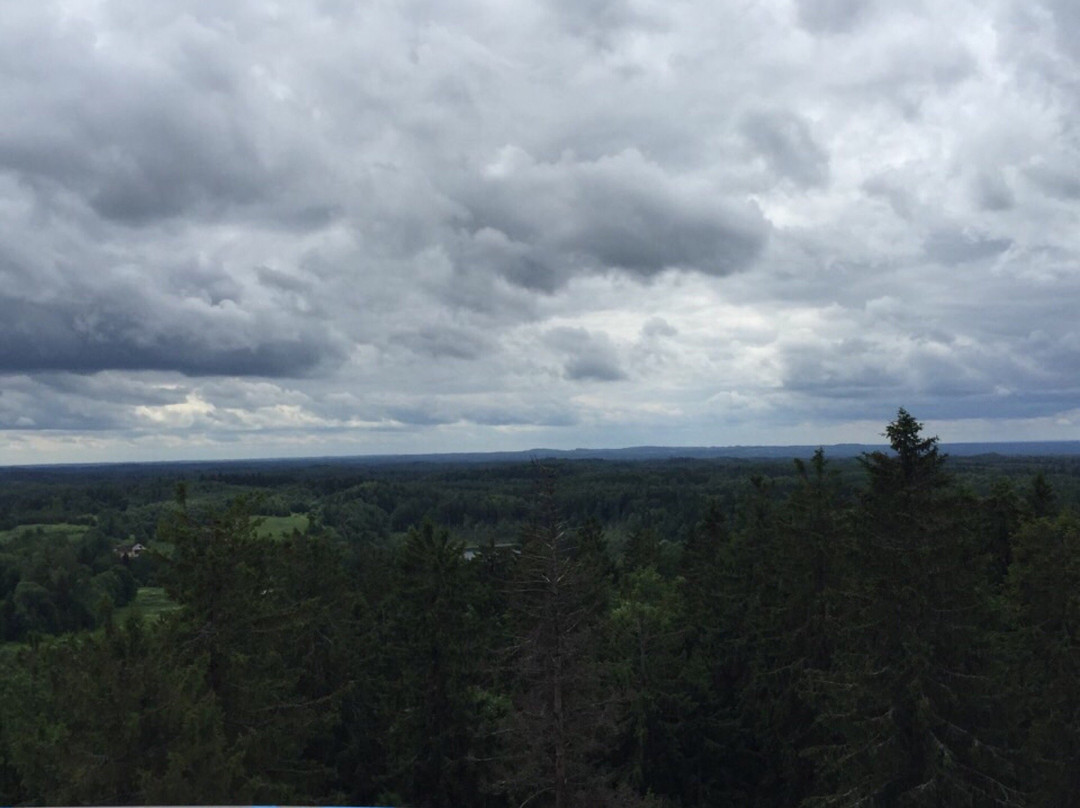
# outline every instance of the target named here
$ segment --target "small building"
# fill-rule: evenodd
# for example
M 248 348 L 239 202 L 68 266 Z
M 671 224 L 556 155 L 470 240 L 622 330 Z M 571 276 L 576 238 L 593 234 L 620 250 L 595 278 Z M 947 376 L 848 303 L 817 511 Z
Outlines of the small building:
M 137 558 L 148 548 L 137 542 L 131 545 L 122 545 L 114 549 L 116 553 L 122 559 L 127 560 Z

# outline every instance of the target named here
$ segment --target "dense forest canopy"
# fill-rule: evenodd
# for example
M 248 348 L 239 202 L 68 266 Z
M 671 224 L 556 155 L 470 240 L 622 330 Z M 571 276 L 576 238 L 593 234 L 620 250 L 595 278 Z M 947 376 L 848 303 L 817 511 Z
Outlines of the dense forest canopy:
M 912 415 L 902 409 L 884 431 L 891 449 L 833 461 L 823 451 L 792 460 L 678 459 L 349 466 L 289 463 L 0 470 L 0 804 L 341 803 L 431 806 L 724 805 L 1068 805 L 1080 789 L 1080 613 L 1080 457 L 947 457 Z

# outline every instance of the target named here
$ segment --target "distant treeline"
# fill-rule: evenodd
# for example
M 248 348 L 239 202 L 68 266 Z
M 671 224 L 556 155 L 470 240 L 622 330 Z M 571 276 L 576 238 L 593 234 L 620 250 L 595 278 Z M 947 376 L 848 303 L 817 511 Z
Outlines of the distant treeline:
M 0 481 L 0 804 L 348 803 L 429 806 L 582 806 L 1071 805 L 1080 786 L 1080 458 L 946 457 L 903 409 L 885 430 L 891 449 L 832 461 L 821 451 L 797 460 L 549 460 L 533 463 L 416 464 L 360 468 L 333 464 L 163 469 L 6 470 Z M 161 587 L 177 608 L 144 619 L 132 604 L 149 587 Z

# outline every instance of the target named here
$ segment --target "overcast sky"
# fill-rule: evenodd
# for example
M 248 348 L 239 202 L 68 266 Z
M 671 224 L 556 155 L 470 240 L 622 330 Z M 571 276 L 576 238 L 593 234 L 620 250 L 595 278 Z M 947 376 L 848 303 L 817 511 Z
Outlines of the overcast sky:
M 901 405 L 945 440 L 1080 439 L 1080 6 L 1073 0 L 888 0 L 416 0 L 42 0 L 4 3 L 0 22 L 0 463 L 276 456 L 585 447 L 875 442 Z

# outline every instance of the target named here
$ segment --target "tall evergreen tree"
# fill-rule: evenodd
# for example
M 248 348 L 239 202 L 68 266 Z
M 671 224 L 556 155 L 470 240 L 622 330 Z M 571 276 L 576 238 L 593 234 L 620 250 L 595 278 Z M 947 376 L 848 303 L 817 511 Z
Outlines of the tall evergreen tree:
M 682 637 L 680 619 L 683 614 L 680 589 L 677 581 L 665 578 L 652 565 L 630 571 L 622 576 L 610 621 L 614 655 L 618 661 L 623 703 L 618 730 L 619 740 L 616 761 L 622 781 L 643 793 L 651 792 L 674 796 L 680 783 L 674 782 L 679 764 L 677 752 L 681 701 L 679 689 L 680 653 Z
M 761 760 L 750 800 L 755 805 L 795 806 L 822 785 L 806 751 L 822 741 L 811 693 L 811 671 L 829 668 L 832 659 L 831 620 L 835 607 L 837 566 L 847 539 L 847 521 L 836 474 L 830 471 L 822 449 L 817 450 L 808 464 L 796 459 L 797 487 L 767 520 L 755 519 L 749 527 L 757 536 L 757 574 L 744 582 L 746 598 L 753 604 L 746 615 L 745 626 L 749 670 L 740 695 L 741 722 Z
M 994 589 L 999 589 L 1004 582 L 1012 561 L 1012 547 L 1014 538 L 1023 517 L 1023 507 L 1009 480 L 995 480 L 988 495 L 981 500 L 979 510 L 981 518 L 978 528 L 980 535 L 980 546 L 986 558 L 988 579 Z
M 21 781 L 22 797 L 5 790 L 2 798 L 11 804 L 26 801 L 44 804 L 158 804 L 232 801 L 245 790 L 246 781 L 239 756 L 229 749 L 218 703 L 207 689 L 200 659 L 178 666 L 161 634 L 144 627 L 139 620 L 129 620 L 123 627 L 108 627 L 104 634 L 67 638 L 22 651 L 16 668 L 0 678 L 0 745 L 8 747 L 7 764 Z
M 967 516 L 974 509 L 951 486 L 935 438 L 924 438 L 920 424 L 902 408 L 886 430 L 893 453 L 875 452 L 862 457 L 869 485 L 858 510 L 850 562 L 845 571 L 832 663 L 815 678 L 823 698 L 820 702 L 822 731 L 828 734 L 817 758 L 836 781 L 812 802 L 823 805 L 1010 805 L 1022 799 L 1012 775 L 1004 739 L 988 707 L 994 689 L 989 662 L 991 652 L 984 569 Z
M 1014 564 L 1010 567 L 1007 592 L 1014 622 L 1016 644 L 1012 672 L 1003 690 L 1010 700 L 1009 711 L 1019 713 L 1019 724 L 1024 730 L 1024 763 L 1033 792 L 1032 805 L 1066 806 L 1075 804 L 1080 790 L 1080 519 L 1067 512 L 1055 518 L 1043 517 L 1025 524 L 1016 535 Z
M 391 618 L 387 623 L 386 644 L 399 678 L 391 692 L 388 739 L 393 750 L 394 780 L 402 786 L 402 796 L 409 805 L 437 807 L 478 804 L 482 783 L 476 747 L 479 741 L 479 707 L 475 696 L 480 672 L 474 639 L 481 627 L 472 620 L 468 607 L 468 585 L 462 544 L 451 539 L 448 532 L 425 521 L 422 527 L 411 529 L 399 554 Z
M 680 721 L 675 734 L 678 745 L 676 776 L 682 785 L 678 795 L 685 805 L 702 806 L 724 803 L 745 803 L 755 790 L 759 757 L 740 720 L 740 699 L 749 671 L 748 617 L 758 593 L 755 588 L 760 561 L 762 530 L 731 532 L 719 503 L 713 501 L 695 527 L 685 547 L 682 562 L 682 589 L 683 617 Z M 762 478 L 753 481 L 744 511 L 754 514 L 750 520 L 759 529 L 769 522 L 772 505 L 767 482 Z
M 515 683 L 512 696 L 513 708 L 509 724 L 511 742 L 503 786 L 517 804 L 550 805 L 556 808 L 603 804 L 609 797 L 610 779 L 599 764 L 613 734 L 617 701 L 609 689 L 611 679 L 602 655 L 601 621 L 606 609 L 595 559 L 577 552 L 574 534 L 559 517 L 552 474 L 541 469 L 542 479 L 535 505 L 535 514 L 523 537 L 509 592 L 515 630 L 512 659 Z
M 1026 497 L 1026 503 L 1029 515 L 1034 518 L 1039 518 L 1053 516 L 1058 512 L 1058 497 L 1053 487 L 1046 478 L 1045 474 L 1041 469 L 1032 479 Z
M 337 706 L 350 681 L 346 639 L 351 633 L 351 609 L 340 557 L 329 551 L 320 539 L 299 536 L 280 544 L 259 538 L 247 501 L 237 500 L 224 509 L 199 516 L 183 507 L 162 525 L 162 535 L 174 545 L 167 584 L 168 593 L 183 607 L 167 617 L 168 644 L 175 666 L 197 662 L 205 672 L 205 682 L 221 712 L 230 755 L 238 756 L 247 776 L 244 789 L 232 799 L 286 800 L 323 795 L 331 774 L 323 762 L 310 753 L 328 738 L 338 717 Z

